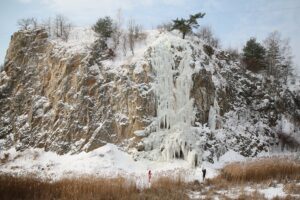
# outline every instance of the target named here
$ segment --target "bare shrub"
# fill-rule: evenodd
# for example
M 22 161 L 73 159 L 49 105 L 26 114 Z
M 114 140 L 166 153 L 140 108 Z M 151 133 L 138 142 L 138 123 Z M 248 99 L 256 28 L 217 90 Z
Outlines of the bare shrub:
M 67 41 L 69 38 L 70 32 L 72 28 L 72 24 L 69 22 L 67 18 L 62 15 L 57 15 L 54 20 L 53 30 L 54 34 L 57 38 L 61 38 L 62 40 Z
M 136 43 L 137 42 L 145 39 L 146 38 L 146 34 L 143 31 L 143 29 L 141 25 L 137 24 L 136 23 L 133 19 L 130 19 L 128 22 L 128 40 L 129 48 L 132 53 L 133 56 L 134 54 L 134 50 Z
M 115 50 L 116 50 L 120 43 L 121 37 L 123 33 L 122 34 L 122 29 L 123 19 L 121 10 L 119 9 L 117 13 L 116 18 L 114 21 L 113 26 L 113 31 L 111 36 L 113 43 L 112 47 L 114 51 Z
M 224 51 L 229 55 L 230 59 L 235 60 L 239 60 L 240 56 L 239 50 L 235 48 L 228 48 Z
M 126 56 L 127 54 L 127 44 L 128 40 L 127 39 L 127 35 L 123 34 L 125 35 L 122 35 L 122 47 L 123 55 Z
M 215 48 L 219 48 L 220 47 L 220 43 L 219 39 L 215 37 L 212 30 L 210 26 L 201 26 L 198 31 L 195 35 L 202 39 L 205 42 L 209 45 Z
M 161 32 L 170 32 L 172 29 L 173 23 L 171 22 L 166 22 L 168 23 L 163 23 L 157 26 L 157 29 Z
M 289 39 L 282 39 L 281 34 L 277 31 L 272 31 L 267 37 L 264 41 L 264 43 L 266 51 L 265 59 L 267 64 L 267 75 L 271 75 L 275 77 L 277 81 L 278 80 L 282 80 L 285 85 L 289 76 L 292 75 L 292 71 L 294 67 L 293 65 L 292 58 L 292 51 L 289 43 Z
M 203 45 L 203 49 L 206 54 L 210 57 L 214 54 L 214 50 L 211 46 L 207 45 Z
M 52 21 L 51 17 L 48 18 L 43 20 L 41 26 L 41 27 L 45 29 L 48 34 L 49 37 L 52 37 L 53 35 L 52 31 L 53 31 Z
M 18 22 L 17 23 L 20 29 L 23 30 L 36 29 L 37 27 L 37 22 L 36 18 L 25 18 L 18 20 Z
M 135 38 L 135 27 L 136 25 L 134 20 L 132 18 L 130 21 L 129 19 L 128 26 L 128 39 L 129 47 L 132 53 L 133 56 L 134 54 Z

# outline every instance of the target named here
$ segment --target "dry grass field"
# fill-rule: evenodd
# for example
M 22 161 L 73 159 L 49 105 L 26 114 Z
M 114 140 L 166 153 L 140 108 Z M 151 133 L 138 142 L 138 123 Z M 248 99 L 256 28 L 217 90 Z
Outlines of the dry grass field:
M 260 159 L 243 163 L 233 163 L 226 166 L 222 169 L 221 174 L 222 178 L 232 182 L 258 182 L 270 180 L 284 181 L 285 180 L 300 180 L 300 162 L 298 161 L 287 158 L 278 158 L 270 158 Z
M 3 200 L 22 199 L 26 200 L 41 199 L 45 200 L 60 199 L 65 200 L 74 199 L 83 199 L 87 200 L 96 199 L 110 200 L 117 199 L 179 199 L 189 199 L 184 189 L 184 183 L 179 180 L 171 180 L 167 178 L 162 178 L 153 182 L 151 188 L 143 189 L 144 190 L 138 189 L 134 182 L 126 180 L 123 178 L 105 179 L 89 177 L 66 179 L 53 182 L 49 181 L 43 181 L 35 178 L 25 177 L 15 177 L 8 175 L 0 175 L 0 199 Z
M 296 199 L 300 199 L 300 162 L 295 160 L 278 158 L 269 158 L 267 159 L 260 159 L 243 163 L 233 163 L 226 166 L 220 171 L 220 175 L 212 179 L 208 179 L 202 184 L 197 181 L 188 183 L 182 181 L 180 178 L 174 179 L 167 177 L 162 177 L 153 181 L 150 188 L 139 189 L 134 181 L 125 179 L 121 177 L 110 179 L 91 177 L 87 177 L 64 179 L 56 181 L 42 180 L 30 177 L 17 177 L 4 174 L 0 175 L 0 200 L 7 200 L 19 199 L 30 200 L 45 200 L 60 199 L 64 200 L 71 199 L 86 199 L 84 200 L 101 199 L 110 200 L 117 199 L 138 199 L 143 200 L 145 199 L 164 200 L 168 199 L 181 200 L 193 198 L 192 193 L 197 193 L 198 196 L 193 199 L 215 199 L 216 196 L 220 199 L 237 199 L 246 200 L 254 199 L 263 200 L 267 198 L 258 190 L 262 188 L 274 187 L 278 184 L 283 186 L 283 190 L 287 194 L 284 198 L 280 197 L 275 197 L 272 199 L 284 199 L 289 200 Z M 254 189 L 249 192 L 244 189 L 248 187 Z

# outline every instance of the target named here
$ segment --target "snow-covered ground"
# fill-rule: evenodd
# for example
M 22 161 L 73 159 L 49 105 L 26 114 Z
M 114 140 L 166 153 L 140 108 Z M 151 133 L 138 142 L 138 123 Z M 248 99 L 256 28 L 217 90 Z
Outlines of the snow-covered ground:
M 13 148 L 9 150 L 0 152 L 1 165 L 0 163 L 0 173 L 7 173 L 17 175 L 33 175 L 43 179 L 52 180 L 56 180 L 67 177 L 74 177 L 87 176 L 111 178 L 121 176 L 135 181 L 140 188 L 148 187 L 147 174 L 150 169 L 153 175 L 153 180 L 162 176 L 174 177 L 173 178 L 179 177 L 186 181 L 192 181 L 197 180 L 202 183 L 202 172 L 200 167 L 196 168 L 191 168 L 188 162 L 184 160 L 172 160 L 167 162 L 159 161 L 141 160 L 135 161 L 132 156 L 115 145 L 111 144 L 107 145 L 87 153 L 83 152 L 73 155 L 69 154 L 61 155 L 51 152 L 46 152 L 41 149 L 28 149 L 22 152 L 17 151 Z M 236 161 L 245 161 L 248 159 L 231 150 L 221 156 L 218 161 L 213 164 L 205 162 L 201 165 L 207 169 L 207 178 L 215 177 L 218 173 L 218 170 L 228 163 Z M 248 186 L 242 189 L 245 194 L 250 194 L 256 191 L 265 196 L 266 198 L 271 199 L 277 196 L 282 197 L 286 196 L 282 183 L 268 187 L 256 188 Z M 229 190 L 221 190 L 216 192 L 221 195 L 225 195 L 232 198 L 238 197 L 241 192 L 241 188 L 233 188 Z M 191 199 L 201 198 L 201 192 L 196 191 L 188 193 Z M 260 155 L 264 157 L 269 155 Z
M 56 50 L 56 52 L 61 54 L 62 55 L 66 52 L 70 54 L 84 53 L 88 51 L 87 49 L 91 47 L 90 46 L 96 39 L 96 35 L 94 31 L 90 28 L 86 27 L 76 27 L 71 30 L 68 41 L 64 41 L 60 38 L 50 38 L 51 43 L 53 44 Z
M 266 187 L 260 186 L 264 188 L 262 188 L 246 186 L 247 187 L 236 187 L 228 189 L 224 189 L 216 191 L 215 191 L 213 196 L 217 198 L 212 198 L 215 199 L 220 199 L 217 197 L 222 196 L 226 196 L 227 198 L 234 199 L 238 199 L 242 195 L 249 195 L 257 193 L 264 196 L 264 197 L 268 199 L 272 199 L 276 197 L 283 198 L 284 198 L 288 195 L 284 192 L 284 185 L 282 184 L 277 184 L 279 185 L 268 187 Z M 206 195 L 203 195 L 203 193 L 199 191 L 191 191 L 189 194 L 190 199 L 206 199 Z M 295 198 L 299 196 L 295 195 L 294 195 Z M 255 196 L 252 197 L 255 198 Z
M 120 176 L 135 180 L 140 187 L 144 187 L 147 182 L 147 176 L 148 170 L 152 170 L 153 178 L 154 179 L 164 176 L 179 177 L 186 181 L 191 181 L 196 180 L 201 181 L 201 169 L 199 168 L 191 169 L 189 163 L 183 160 L 174 160 L 166 162 L 143 160 L 135 161 L 131 155 L 121 150 L 116 145 L 108 144 L 107 145 L 87 153 L 83 152 L 74 155 L 68 154 L 61 155 L 51 152 L 46 152 L 41 149 L 28 149 L 22 152 L 18 152 L 14 148 L 0 153 L 1 162 L 0 167 L 0 172 L 18 175 L 33 175 L 44 179 L 44 178 L 56 180 L 66 177 L 91 176 L 105 177 L 110 178 Z M 204 165 L 207 169 L 207 177 L 209 178 L 214 177 L 217 173 L 216 166 L 205 162 Z M 225 158 L 229 155 L 225 155 L 221 158 L 224 162 L 230 160 L 230 158 Z
M 131 155 L 121 150 L 116 145 L 108 144 L 107 145 L 87 153 L 83 152 L 73 155 L 69 154 L 59 155 L 53 152 L 46 152 L 41 149 L 28 149 L 22 152 L 17 151 L 13 148 L 9 150 L 0 152 L 0 158 L 2 162 L 0 165 L 0 172 L 5 173 L 10 173 L 18 175 L 34 174 L 35 175 L 42 178 L 49 178 L 55 180 L 65 177 L 73 176 L 92 175 L 103 177 L 111 177 L 122 176 L 139 179 L 147 179 L 148 170 L 152 170 L 154 179 L 164 175 L 181 176 L 184 180 L 189 181 L 196 180 L 201 181 L 201 168 L 191 168 L 189 163 L 184 160 L 172 160 L 167 162 L 161 161 L 152 161 L 143 159 L 136 161 L 133 159 Z M 245 160 L 244 157 L 233 151 L 229 151 L 220 158 L 220 161 L 213 164 L 205 162 L 202 164 L 207 170 L 207 177 L 211 178 L 217 175 L 218 169 L 230 162 L 239 160 L 240 161 Z M 5 160 L 5 155 L 9 156 Z

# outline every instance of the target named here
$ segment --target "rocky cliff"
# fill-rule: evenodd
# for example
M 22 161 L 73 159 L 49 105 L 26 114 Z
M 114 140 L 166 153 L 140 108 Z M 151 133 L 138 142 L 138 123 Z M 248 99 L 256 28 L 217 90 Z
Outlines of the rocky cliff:
M 183 40 L 174 33 L 148 33 L 148 37 L 140 46 L 135 56 L 108 57 L 109 49 L 104 49 L 98 62 L 90 62 L 95 56 L 91 47 L 94 41 L 79 45 L 75 48 L 66 43 L 49 39 L 46 32 L 42 30 L 20 31 L 14 34 L 7 52 L 4 70 L 0 75 L 0 136 L 2 148 L 15 147 L 20 150 L 30 147 L 42 148 L 60 153 L 89 151 L 108 143 L 127 145 L 141 152 L 136 157 L 162 153 L 169 148 L 168 158 L 188 158 L 191 154 L 186 153 L 195 149 L 198 156 L 201 148 L 201 157 L 211 160 L 230 149 L 237 151 L 246 156 L 255 156 L 258 152 L 267 151 L 280 142 L 277 133 L 285 130 L 286 124 L 290 124 L 289 134 L 298 141 L 300 116 L 300 98 L 299 91 L 292 92 L 285 87 L 273 88 L 262 75 L 252 73 L 242 68 L 239 63 L 221 50 L 207 51 L 203 42 L 193 36 Z M 180 136 L 171 139 L 177 142 L 171 144 L 164 138 L 176 131 Z M 182 139 L 182 132 L 192 132 L 188 139 Z
M 155 108 L 153 95 L 150 91 L 149 84 L 152 79 L 152 73 L 150 67 L 145 63 L 130 63 L 119 66 L 88 65 L 89 51 L 77 52 L 69 52 L 67 48 L 55 44 L 48 39 L 44 30 L 25 32 L 18 32 L 13 35 L 7 54 L 5 68 L 1 75 L 1 123 L 0 137 L 5 140 L 5 146 L 14 145 L 19 148 L 37 147 L 61 153 L 81 151 L 82 150 L 89 151 L 109 142 L 114 143 L 120 142 L 124 139 L 132 136 L 134 131 L 142 129 L 150 123 L 150 119 L 155 115 Z M 133 67 L 138 64 L 142 71 L 135 72 Z M 116 71 L 113 67 L 119 67 Z

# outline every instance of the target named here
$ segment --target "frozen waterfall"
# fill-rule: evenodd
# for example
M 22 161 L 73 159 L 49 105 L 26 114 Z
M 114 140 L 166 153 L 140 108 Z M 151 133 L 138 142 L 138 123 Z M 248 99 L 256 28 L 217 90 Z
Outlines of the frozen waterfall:
M 157 141 L 161 141 L 160 147 L 159 147 L 162 160 L 180 159 L 184 159 L 190 162 L 191 166 L 195 167 L 200 164 L 202 157 L 202 150 L 201 146 L 197 140 L 197 134 L 191 130 L 195 117 L 195 114 L 193 104 L 193 99 L 190 98 L 190 92 L 193 85 L 192 75 L 195 71 L 195 67 L 191 64 L 195 64 L 192 57 L 193 53 L 193 48 L 187 41 L 177 38 L 174 41 L 174 38 L 166 37 L 153 47 L 151 54 L 151 63 L 156 75 L 156 81 L 154 89 L 156 95 L 157 111 L 157 125 L 156 132 L 151 135 L 151 139 L 149 139 L 152 147 L 157 145 Z
M 190 97 L 190 92 L 192 84 L 193 84 L 192 79 L 193 70 L 190 65 L 192 59 L 190 55 L 193 54 L 189 48 L 185 49 L 178 55 L 174 56 L 174 53 L 170 52 L 171 47 L 171 43 L 166 41 L 162 44 L 158 46 L 154 49 L 154 53 L 152 61 L 152 65 L 156 72 L 156 80 L 155 91 L 157 99 L 157 107 L 158 131 L 162 130 L 181 131 L 187 131 L 192 124 L 195 116 L 193 109 L 193 101 Z M 175 60 L 180 60 L 180 63 L 175 63 Z

